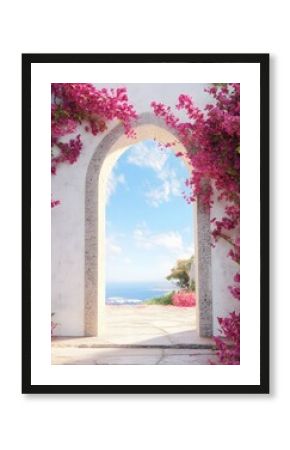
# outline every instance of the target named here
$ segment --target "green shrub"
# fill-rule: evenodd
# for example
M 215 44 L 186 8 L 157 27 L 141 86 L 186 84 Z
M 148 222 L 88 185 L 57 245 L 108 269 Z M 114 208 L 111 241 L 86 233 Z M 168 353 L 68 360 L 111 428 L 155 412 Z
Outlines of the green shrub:
M 172 303 L 172 299 L 174 292 L 175 291 L 173 291 L 169 293 L 159 297 L 155 297 L 144 302 L 145 304 L 152 305 L 170 305 L 174 303 Z
M 178 288 L 195 290 L 195 284 L 191 277 L 191 270 L 194 263 L 194 256 L 190 257 L 192 258 L 186 259 L 179 259 L 171 270 L 171 272 L 166 278 L 170 281 L 174 282 Z

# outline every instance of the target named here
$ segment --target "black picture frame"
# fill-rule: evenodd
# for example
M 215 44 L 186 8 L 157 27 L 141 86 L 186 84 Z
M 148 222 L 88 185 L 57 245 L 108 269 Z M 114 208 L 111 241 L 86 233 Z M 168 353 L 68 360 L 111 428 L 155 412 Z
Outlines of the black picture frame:
M 27 394 L 162 394 L 269 394 L 269 62 L 270 58 L 269 54 L 236 54 L 227 54 L 22 54 L 22 211 L 22 393 Z M 36 63 L 97 63 L 143 63 L 251 63 L 260 65 L 260 235 L 260 380 L 260 384 L 256 385 L 133 385 L 32 385 L 31 380 L 31 64 Z

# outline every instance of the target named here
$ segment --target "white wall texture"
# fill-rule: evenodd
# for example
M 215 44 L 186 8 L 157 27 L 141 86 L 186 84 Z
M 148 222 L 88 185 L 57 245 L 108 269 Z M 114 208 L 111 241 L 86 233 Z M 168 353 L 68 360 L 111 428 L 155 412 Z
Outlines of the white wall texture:
M 58 168 L 57 175 L 52 177 L 52 198 L 61 200 L 61 206 L 52 209 L 52 260 L 51 264 L 52 272 L 52 310 L 55 314 L 54 319 L 59 325 L 56 332 L 60 335 L 82 336 L 84 332 L 84 315 L 85 251 L 85 199 L 86 177 L 87 170 L 92 157 L 98 145 L 104 137 L 104 134 L 95 137 L 79 129 L 84 145 L 78 162 L 71 166 L 63 165 Z M 210 97 L 202 91 L 205 85 L 183 84 L 127 84 L 121 83 L 117 85 L 127 86 L 130 101 L 135 107 L 138 113 L 151 112 L 150 104 L 152 100 L 161 101 L 170 106 L 174 106 L 180 93 L 186 93 L 191 94 L 198 105 L 203 106 L 210 101 Z M 232 281 L 232 277 L 236 270 L 235 264 L 226 256 L 228 251 L 228 244 L 221 241 L 212 250 L 212 286 L 213 298 L 214 334 L 218 334 L 217 316 L 223 316 L 239 306 L 229 293 L 228 288 Z M 211 213 L 211 217 L 218 217 L 223 207 L 216 202 Z M 111 123 L 107 133 L 115 127 L 117 123 Z M 96 87 L 108 87 L 104 84 Z M 116 87 L 112 83 L 110 87 Z

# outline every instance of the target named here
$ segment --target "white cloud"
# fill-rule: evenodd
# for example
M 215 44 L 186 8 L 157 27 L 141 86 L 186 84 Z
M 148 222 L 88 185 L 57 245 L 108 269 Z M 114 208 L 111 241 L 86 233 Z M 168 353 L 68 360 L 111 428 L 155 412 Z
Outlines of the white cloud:
M 156 172 L 159 172 L 164 166 L 167 160 L 168 156 L 165 152 L 160 149 L 156 148 L 151 148 L 144 143 L 145 142 L 140 142 L 131 148 L 128 153 L 128 157 L 127 161 L 132 164 L 136 165 L 140 167 L 147 167 L 152 169 Z
M 165 249 L 171 252 L 178 253 L 183 251 L 183 243 L 182 236 L 178 232 L 172 231 L 165 233 L 152 233 L 144 226 L 135 229 L 133 236 L 136 243 L 138 247 L 145 249 L 152 249 L 156 247 L 160 247 Z
M 195 252 L 194 249 L 194 243 L 189 244 L 185 244 L 183 240 L 183 236 L 177 231 L 172 231 L 160 233 L 154 233 L 150 231 L 146 224 L 147 223 L 143 223 L 135 229 L 133 233 L 133 237 L 137 247 L 147 250 L 156 250 L 157 248 L 162 249 L 169 254 L 171 253 L 175 258 L 186 259 L 190 258 Z
M 114 168 L 113 168 L 108 177 L 106 189 L 106 201 L 108 202 L 113 193 L 115 192 L 118 185 L 121 184 L 125 185 L 125 178 L 123 174 L 117 175 L 114 170 Z
M 178 251 L 182 249 L 183 245 L 182 239 L 181 235 L 177 232 L 170 232 L 166 233 L 163 233 L 155 235 L 154 238 L 155 245 L 157 245 L 165 248 L 172 251 Z
M 176 175 L 175 171 L 166 169 L 157 174 L 158 178 L 163 182 L 156 187 L 152 188 L 145 194 L 148 202 L 151 206 L 158 207 L 161 203 L 168 202 L 172 196 L 181 196 L 181 184 Z
M 168 154 L 164 153 L 166 151 L 159 148 L 157 143 L 155 147 L 147 146 L 145 142 L 140 142 L 133 147 L 129 152 L 128 158 L 128 162 L 137 166 L 151 168 L 154 172 L 157 178 L 158 182 L 154 187 L 150 186 L 148 192 L 145 193 L 148 204 L 154 207 L 158 207 L 162 203 L 170 201 L 172 196 L 181 196 L 181 184 L 175 171 L 168 166 Z

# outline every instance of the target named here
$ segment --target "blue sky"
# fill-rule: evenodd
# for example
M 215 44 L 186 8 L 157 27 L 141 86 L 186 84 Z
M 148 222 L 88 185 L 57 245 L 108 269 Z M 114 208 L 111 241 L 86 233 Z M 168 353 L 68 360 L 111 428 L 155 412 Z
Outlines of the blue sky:
M 106 263 L 107 282 L 114 281 L 163 281 L 178 258 L 189 257 L 193 254 L 193 205 L 188 205 L 182 196 L 185 187 L 184 183 L 188 175 L 188 171 L 181 159 L 176 157 L 171 149 L 163 149 L 153 140 L 138 143 L 131 147 L 123 153 L 113 168 L 107 183 L 106 232 Z

